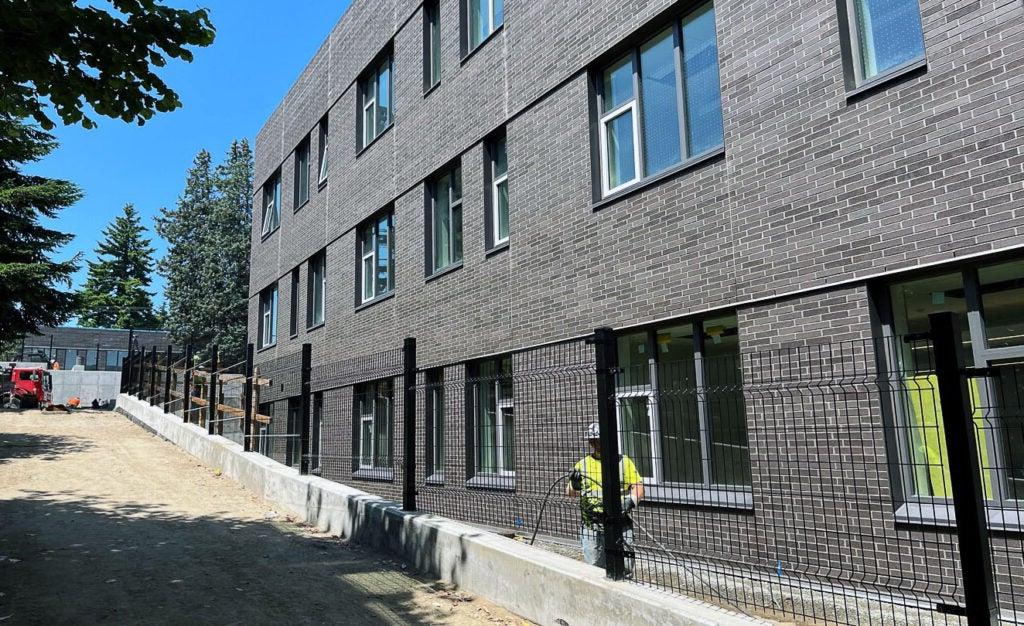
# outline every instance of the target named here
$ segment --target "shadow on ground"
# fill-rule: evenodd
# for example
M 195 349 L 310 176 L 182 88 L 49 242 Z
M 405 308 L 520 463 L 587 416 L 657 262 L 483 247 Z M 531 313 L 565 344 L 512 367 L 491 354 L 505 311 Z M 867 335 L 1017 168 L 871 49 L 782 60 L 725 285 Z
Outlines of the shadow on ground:
M 75 437 L 17 433 L 0 433 L 0 465 L 20 459 L 34 458 L 49 461 L 57 460 L 64 455 L 86 451 L 93 447 L 89 440 Z
M 0 501 L 0 619 L 13 623 L 111 622 L 116 623 L 298 623 L 423 624 L 443 622 L 426 601 L 415 602 L 415 595 L 428 584 L 409 576 L 399 565 L 383 556 L 333 538 L 302 535 L 288 524 L 217 517 L 189 517 L 148 505 L 119 502 L 75 492 L 32 492 L 18 499 Z M 4 446 L 4 450 L 29 450 L 34 446 Z M 45 437 L 19 436 L 42 444 Z

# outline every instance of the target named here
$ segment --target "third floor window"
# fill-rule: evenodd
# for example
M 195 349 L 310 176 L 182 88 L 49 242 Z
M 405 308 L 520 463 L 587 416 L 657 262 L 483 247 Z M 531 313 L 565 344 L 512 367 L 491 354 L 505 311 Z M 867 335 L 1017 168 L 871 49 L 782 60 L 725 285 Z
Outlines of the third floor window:
M 359 83 L 360 107 L 360 148 L 366 147 L 389 127 L 393 121 L 392 76 L 393 61 L 391 53 L 389 52 L 384 55 L 364 73 Z
M 277 229 L 280 223 L 281 184 L 280 179 L 280 171 L 276 171 L 268 180 L 263 187 L 262 220 L 261 235 L 265 236 Z
M 841 0 L 845 5 L 850 30 L 854 75 L 853 87 L 922 59 L 925 53 L 920 11 L 919 0 Z
M 437 177 L 429 186 L 428 237 L 428 248 L 431 252 L 428 274 L 432 274 L 462 261 L 463 252 L 462 215 L 462 182 L 461 167 L 456 166 Z
M 717 148 L 724 142 L 714 4 L 709 2 L 699 7 L 639 47 L 632 50 L 603 69 L 597 78 L 602 195 L 609 195 Z
M 504 0 L 463 0 L 465 13 L 466 53 L 470 52 L 476 48 L 496 30 L 503 25 L 504 11 Z

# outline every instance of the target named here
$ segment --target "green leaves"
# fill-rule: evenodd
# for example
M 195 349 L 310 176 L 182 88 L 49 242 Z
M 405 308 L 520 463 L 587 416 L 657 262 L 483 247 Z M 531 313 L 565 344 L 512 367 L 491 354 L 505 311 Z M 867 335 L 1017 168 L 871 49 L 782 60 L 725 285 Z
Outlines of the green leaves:
M 214 41 L 215 30 L 205 9 L 191 11 L 166 7 L 155 1 L 108 0 L 115 12 L 80 5 L 73 0 L 7 0 L 0 3 L 0 110 L 17 118 L 31 117 L 44 129 L 53 129 L 54 123 L 47 114 L 47 100 L 64 124 L 80 124 L 86 128 L 95 128 L 95 123 L 86 113 L 88 107 L 99 115 L 142 124 L 157 112 L 170 112 L 182 105 L 178 96 L 152 69 L 165 66 L 168 58 L 191 62 L 194 57 L 189 47 L 206 47 Z
M 70 182 L 22 174 L 20 170 L 22 164 L 37 160 L 51 151 L 57 145 L 50 135 L 0 114 L 0 345 L 15 341 L 23 335 L 37 332 L 40 326 L 57 326 L 67 321 L 77 306 L 76 296 L 69 291 L 72 273 L 78 270 L 78 256 L 64 262 L 51 259 L 60 247 L 71 241 L 72 236 L 43 226 L 40 222 L 41 217 L 55 218 L 62 209 L 78 200 L 82 193 Z

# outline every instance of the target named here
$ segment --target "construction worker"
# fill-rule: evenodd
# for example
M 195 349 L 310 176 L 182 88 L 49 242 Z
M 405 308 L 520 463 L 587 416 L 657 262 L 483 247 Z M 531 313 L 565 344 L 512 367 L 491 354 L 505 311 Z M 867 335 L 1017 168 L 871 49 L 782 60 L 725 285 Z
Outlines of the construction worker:
M 588 564 L 605 567 L 604 520 L 602 485 L 602 462 L 599 424 L 593 423 L 587 427 L 586 436 L 591 453 L 576 463 L 566 487 L 566 494 L 570 497 L 579 497 L 582 514 L 581 543 L 585 560 Z M 623 549 L 632 553 L 634 544 L 633 525 L 628 516 L 629 512 L 636 508 L 644 496 L 644 486 L 634 463 L 628 456 L 620 455 L 618 463 L 622 498 L 622 512 L 627 515 L 623 530 Z M 626 576 L 632 576 L 634 558 L 627 558 L 625 564 Z

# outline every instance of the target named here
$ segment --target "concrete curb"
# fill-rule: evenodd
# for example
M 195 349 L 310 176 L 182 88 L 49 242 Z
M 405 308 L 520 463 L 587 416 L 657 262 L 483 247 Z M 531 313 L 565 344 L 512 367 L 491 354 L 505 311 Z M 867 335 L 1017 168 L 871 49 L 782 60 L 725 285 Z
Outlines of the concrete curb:
M 617 625 L 625 623 L 715 625 L 768 624 L 713 605 L 635 585 L 607 580 L 601 569 L 433 514 L 403 512 L 400 504 L 323 478 L 299 475 L 297 471 L 256 453 L 244 453 L 240 445 L 205 431 L 123 393 L 118 397 L 117 409 L 139 425 L 185 450 L 208 466 L 220 468 L 223 474 L 278 505 L 281 509 L 322 530 L 344 536 L 361 543 L 388 550 L 445 581 L 482 596 L 526 618 L 543 625 Z

